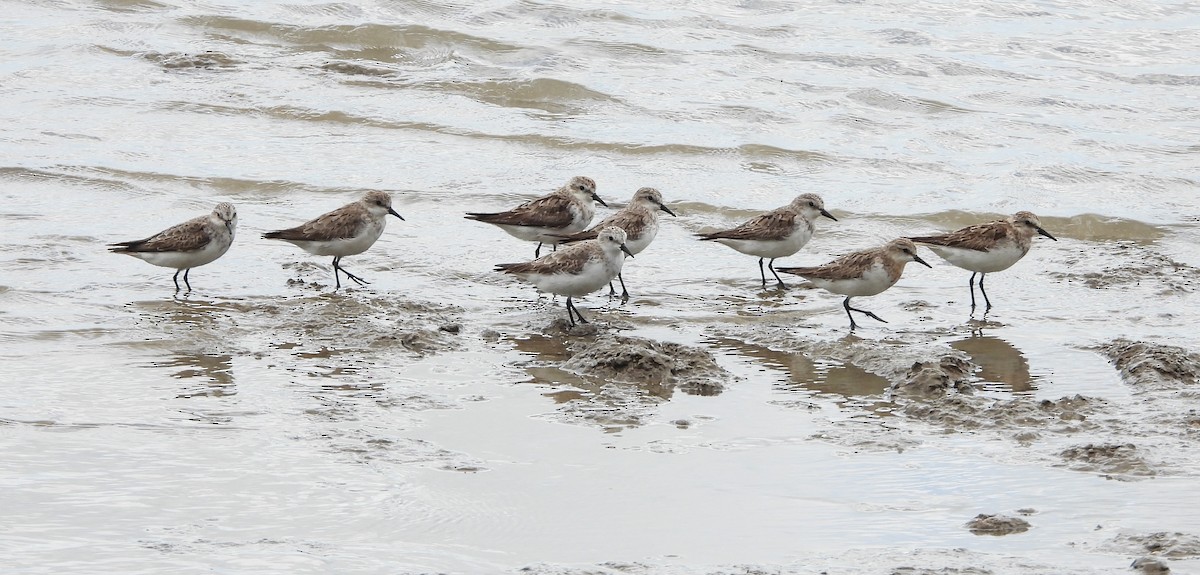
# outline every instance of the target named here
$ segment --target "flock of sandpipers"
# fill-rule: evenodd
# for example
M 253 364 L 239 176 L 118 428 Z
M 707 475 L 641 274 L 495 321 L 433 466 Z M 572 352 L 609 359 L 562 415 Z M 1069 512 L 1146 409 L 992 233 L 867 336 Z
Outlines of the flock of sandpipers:
M 976 306 L 974 290 L 976 276 L 988 310 L 993 306 L 983 288 L 985 274 L 1009 268 L 1029 251 L 1034 234 L 1056 240 L 1031 212 L 1022 211 L 1001 220 L 973 225 L 944 234 L 895 239 L 882 246 L 851 253 L 817 267 L 773 267 L 775 259 L 796 254 L 811 238 L 819 215 L 836 221 L 817 194 L 800 194 L 787 205 L 762 214 L 733 228 L 699 234 L 699 239 L 724 244 L 742 253 L 757 256 L 763 287 L 767 284 L 763 261 L 782 289 L 785 285 L 777 272 L 799 275 L 823 290 L 846 296 L 843 302 L 852 330 L 857 327 L 852 311 L 886 323 L 877 314 L 850 306 L 851 297 L 877 295 L 897 283 L 908 261 L 932 267 L 917 255 L 917 244 L 925 245 L 952 265 L 973 272 L 969 280 L 972 311 Z M 597 203 L 608 206 L 596 193 L 596 181 L 579 175 L 554 192 L 500 213 L 467 213 L 467 218 L 493 224 L 519 239 L 538 242 L 533 261 L 497 265 L 495 269 L 533 284 L 542 291 L 565 296 L 569 323 L 586 322 L 571 298 L 598 291 L 607 283 L 615 296 L 612 279 L 620 280 L 623 298 L 629 298 L 621 273 L 624 260 L 645 250 L 657 234 L 659 211 L 673 215 L 657 188 L 639 188 L 628 205 L 589 229 Z M 382 235 L 388 214 L 404 219 L 392 208 L 389 194 L 371 190 L 360 199 L 293 228 L 265 233 L 263 238 L 287 241 L 314 255 L 332 256 L 336 290 L 340 288 L 340 273 L 360 285 L 369 283 L 340 266 L 342 257 L 363 253 Z M 188 271 L 218 259 L 232 245 L 237 219 L 236 209 L 229 203 L 219 203 L 212 212 L 167 229 L 144 239 L 111 244 L 111 251 L 128 254 L 158 266 L 177 269 L 173 279 L 178 292 L 180 271 L 189 292 Z M 552 253 L 540 256 L 544 243 L 556 247 Z

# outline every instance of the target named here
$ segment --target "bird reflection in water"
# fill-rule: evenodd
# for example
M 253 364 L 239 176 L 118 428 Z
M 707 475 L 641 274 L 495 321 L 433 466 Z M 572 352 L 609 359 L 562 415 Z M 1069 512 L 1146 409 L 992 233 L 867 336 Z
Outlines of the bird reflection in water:
M 814 360 L 804 354 L 784 352 L 730 338 L 721 338 L 710 341 L 714 345 L 757 360 L 768 366 L 786 371 L 789 379 L 778 386 L 781 390 L 840 396 L 835 402 L 840 408 L 852 407 L 882 414 L 891 412 L 892 404 L 881 399 L 890 385 L 888 380 L 880 376 L 866 371 L 855 365 L 831 359 Z
M 981 390 L 1007 392 L 1017 394 L 1028 394 L 1036 391 L 1036 382 L 1038 378 L 1031 375 L 1028 362 L 1022 353 L 1007 341 L 993 336 L 985 336 L 977 332 L 974 336 L 949 343 L 951 347 L 969 355 L 972 361 L 980 367 L 975 376 L 982 380 L 974 384 Z
M 213 397 L 231 396 L 236 394 L 236 387 L 233 375 L 232 356 L 200 353 L 180 353 L 176 352 L 166 361 L 152 362 L 151 367 L 177 369 L 171 376 L 177 379 L 197 380 L 181 390 L 177 397 L 184 398 L 208 396 Z
M 221 343 L 228 337 L 229 315 L 242 311 L 238 304 L 205 300 L 154 300 L 134 303 L 143 318 L 146 331 L 136 333 L 138 339 L 128 342 L 130 346 L 163 358 L 149 362 L 148 367 L 172 370 L 171 377 L 188 381 L 188 385 L 179 391 L 178 398 L 231 396 L 237 394 L 233 373 L 232 354 L 218 352 L 225 348 Z

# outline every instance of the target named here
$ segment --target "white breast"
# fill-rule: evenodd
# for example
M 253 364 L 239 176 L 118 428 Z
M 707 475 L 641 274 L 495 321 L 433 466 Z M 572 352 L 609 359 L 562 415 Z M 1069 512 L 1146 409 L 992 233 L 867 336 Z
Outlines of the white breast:
M 892 286 L 895 282 L 888 274 L 886 269 L 881 262 L 876 262 L 857 278 L 835 280 L 809 279 L 815 285 L 833 293 L 850 296 L 870 296 L 878 294 Z
M 788 235 L 781 239 L 762 240 L 718 239 L 716 241 L 728 246 L 741 253 L 764 258 L 780 258 L 794 255 L 812 238 L 812 229 L 801 221 L 800 225 L 796 225 Z
M 643 229 L 641 235 L 635 238 L 631 238 L 627 239 L 626 244 L 627 248 L 635 255 L 640 253 L 647 248 L 656 236 L 658 230 L 658 226 L 657 222 L 652 220 Z
M 1013 242 L 1007 242 L 986 252 L 982 251 L 942 246 L 926 245 L 945 260 L 953 265 L 970 271 L 986 273 L 1002 271 L 1010 267 L 1018 261 L 1026 254 L 1028 250 L 1022 250 Z

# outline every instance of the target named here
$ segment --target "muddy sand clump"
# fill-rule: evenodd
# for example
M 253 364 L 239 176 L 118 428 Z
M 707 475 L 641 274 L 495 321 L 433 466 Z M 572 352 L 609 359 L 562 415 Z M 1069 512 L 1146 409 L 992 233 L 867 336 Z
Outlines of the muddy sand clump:
M 675 343 L 608 334 L 589 339 L 574 340 L 568 343 L 567 349 L 570 356 L 560 367 L 571 372 L 612 382 L 620 382 L 657 388 L 668 393 L 673 387 L 692 395 L 715 395 L 720 393 L 731 376 L 707 350 Z
M 814 339 L 798 335 L 791 328 L 742 328 L 730 327 L 713 332 L 716 337 L 751 343 L 757 346 L 799 354 L 812 358 L 823 358 L 854 366 L 888 380 L 894 386 L 909 385 L 931 391 L 943 386 L 943 391 L 961 388 L 959 384 L 977 369 L 966 353 L 929 341 L 918 342 L 912 341 L 861 339 L 852 335 L 836 340 Z M 921 373 L 927 367 L 936 371 Z
M 1049 272 L 1050 277 L 1071 283 L 1076 283 L 1092 289 L 1108 289 L 1127 286 L 1148 285 L 1157 287 L 1157 293 L 1165 294 L 1192 293 L 1200 286 L 1200 269 L 1178 261 L 1152 248 L 1134 241 L 1101 242 L 1086 249 L 1091 252 L 1068 258 L 1062 262 L 1064 268 L 1071 272 Z
M 1103 545 L 1102 550 L 1132 554 L 1147 554 L 1152 556 L 1182 559 L 1200 557 L 1200 537 L 1190 534 L 1178 532 L 1154 532 L 1152 533 L 1127 533 L 1118 535 Z
M 1139 390 L 1175 390 L 1198 386 L 1200 382 L 1200 355 L 1180 347 L 1147 342 L 1118 339 L 1100 347 L 1099 351 L 1113 363 L 1125 383 Z
M 1088 415 L 1103 405 L 1103 401 L 1078 395 L 1051 400 L 1037 400 L 1032 398 L 1020 397 L 1008 400 L 1000 400 L 970 396 L 956 395 L 933 400 L 904 401 L 897 411 L 908 417 L 943 427 L 949 430 L 969 430 L 990 429 L 1002 432 L 1013 432 L 1013 438 L 1023 443 L 1028 443 L 1039 438 L 1039 432 L 1071 434 L 1094 429 L 1095 425 L 1088 421 Z
M 1051 400 L 1040 400 L 1027 396 L 1018 396 L 1005 401 L 973 394 L 981 367 L 964 352 L 935 342 L 900 342 L 847 338 L 839 340 L 814 340 L 794 335 L 788 331 L 721 334 L 813 357 L 827 357 L 856 366 L 891 382 L 885 398 L 896 404 L 893 412 L 952 431 L 986 429 L 1012 433 L 1015 439 L 1026 442 L 1037 438 L 1037 432 L 1074 433 L 1094 427 L 1087 418 L 1107 403 L 1102 400 L 1078 395 Z
M 533 361 L 519 363 L 536 381 L 557 388 L 550 394 L 559 404 L 551 418 L 564 422 L 593 424 L 611 431 L 643 425 L 653 420 L 663 402 L 668 401 L 677 390 L 693 395 L 713 396 L 721 393 L 734 376 L 720 366 L 707 349 L 637 337 L 621 336 L 589 324 L 570 327 L 565 320 L 555 322 L 534 334 L 513 338 L 517 348 L 533 355 Z
M 1160 575 L 1170 573 L 1170 569 L 1167 563 L 1161 559 L 1156 557 L 1140 557 L 1131 563 L 1130 568 L 1136 571 L 1149 575 Z
M 296 354 L 334 355 L 348 353 L 364 353 L 368 355 L 397 350 L 423 355 L 456 349 L 461 345 L 462 309 L 427 302 L 411 301 L 357 292 L 325 293 L 289 298 L 260 298 L 213 300 L 191 300 L 139 303 L 129 307 L 136 315 L 138 330 L 130 330 L 139 345 L 155 342 L 176 347 L 185 342 L 189 353 L 248 355 L 264 357 L 278 350 Z
M 968 360 L 957 355 L 946 355 L 935 360 L 914 362 L 902 380 L 891 383 L 891 393 L 895 396 L 901 396 L 911 398 L 940 398 L 952 393 L 971 393 L 973 389 L 967 380 L 979 368 Z
M 168 53 L 150 52 L 139 54 L 143 59 L 155 63 L 168 70 L 193 69 L 231 69 L 242 63 L 238 60 L 224 53 L 213 51 L 205 51 L 197 53 L 188 53 L 172 52 Z
M 274 316 L 273 335 L 306 347 L 320 346 L 335 349 L 352 349 L 379 351 L 399 349 L 419 354 L 426 354 L 454 349 L 459 346 L 462 326 L 460 322 L 461 309 L 432 303 L 400 300 L 395 298 L 348 296 L 325 294 L 314 297 L 303 297 L 275 304 L 260 306 L 259 312 Z
M 1114 407 L 1101 398 L 1076 395 L 1044 400 L 1026 394 L 1003 398 L 976 392 L 982 367 L 962 351 L 931 340 L 906 341 L 845 338 L 838 340 L 814 340 L 786 331 L 736 331 L 726 329 L 721 331 L 722 338 L 749 341 L 757 345 L 813 357 L 826 357 L 855 366 L 889 381 L 889 388 L 874 401 L 869 397 L 856 398 L 859 404 L 906 418 L 914 425 L 901 426 L 894 420 L 884 426 L 848 425 L 834 422 L 811 437 L 851 447 L 857 451 L 906 450 L 924 441 L 921 436 L 931 431 L 943 433 L 984 432 L 1007 438 L 1024 445 L 1044 444 L 1039 451 L 1049 462 L 1082 471 L 1105 473 L 1129 479 L 1151 476 L 1157 473 L 1141 456 L 1129 459 L 1126 450 L 1116 450 L 1110 459 L 1082 448 L 1065 451 L 1060 438 L 1083 433 L 1108 435 Z M 1113 438 L 1109 443 L 1125 444 L 1129 440 Z
M 1124 444 L 1088 444 L 1069 448 L 1058 453 L 1068 468 L 1077 471 L 1102 473 L 1108 476 L 1139 476 L 1143 477 L 1157 475 L 1153 467 L 1146 461 L 1137 447 L 1129 442 Z
M 1031 526 L 1029 522 L 1021 518 L 997 514 L 979 514 L 965 525 L 974 535 L 985 535 L 1000 536 L 1021 533 L 1029 530 Z

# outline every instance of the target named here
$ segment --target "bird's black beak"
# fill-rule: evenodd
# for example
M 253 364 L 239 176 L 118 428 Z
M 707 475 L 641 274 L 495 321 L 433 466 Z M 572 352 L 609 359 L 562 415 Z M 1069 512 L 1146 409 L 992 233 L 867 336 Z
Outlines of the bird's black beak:
M 593 200 L 597 202 L 606 208 L 609 207 L 607 203 L 605 203 L 594 191 L 591 196 Z
M 673 211 L 668 208 L 665 204 L 659 204 L 660 208 L 660 210 L 665 212 L 675 217 L 676 215 Z
M 913 261 L 914 261 L 921 264 L 926 266 L 927 267 L 932 268 L 932 266 L 915 254 L 913 254 Z
M 388 213 L 395 216 L 396 217 L 403 221 L 405 221 L 405 220 L 400 214 L 396 212 L 393 208 L 389 207 L 388 209 Z
M 635 257 L 623 242 L 620 246 L 620 249 L 631 258 Z
M 1036 227 L 1037 232 L 1041 235 L 1045 236 L 1051 239 L 1052 240 L 1057 241 L 1057 238 L 1056 238 L 1048 232 L 1042 228 L 1040 227 Z
M 835 221 L 839 221 L 827 211 L 825 209 L 821 209 L 820 212 L 821 215 Z

